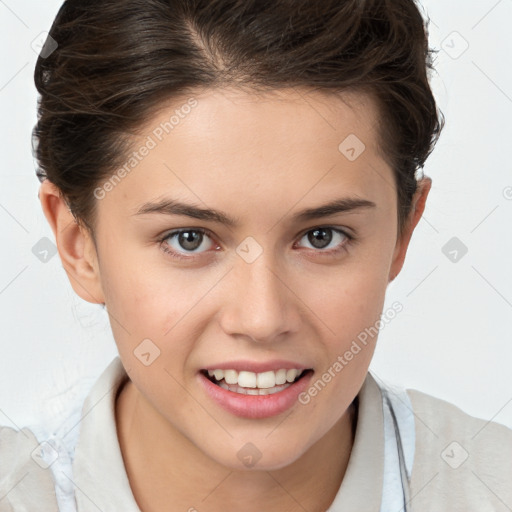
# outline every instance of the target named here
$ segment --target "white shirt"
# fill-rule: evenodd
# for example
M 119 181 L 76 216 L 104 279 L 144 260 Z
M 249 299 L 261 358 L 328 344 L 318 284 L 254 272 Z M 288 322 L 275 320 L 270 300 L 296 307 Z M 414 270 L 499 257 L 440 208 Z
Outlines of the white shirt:
M 415 390 L 405 390 L 376 379 L 370 370 L 358 395 L 359 405 L 357 425 L 353 447 L 343 480 L 333 502 L 327 512 L 411 512 L 431 510 L 452 510 L 483 512 L 512 510 L 512 430 L 498 424 L 471 417 L 453 405 Z M 128 376 L 117 356 L 89 389 L 82 409 L 79 405 L 58 431 L 50 435 L 41 426 L 17 432 L 7 426 L 0 430 L 0 512 L 32 511 L 32 498 L 38 511 L 87 512 L 140 512 L 130 487 L 118 441 L 115 419 L 115 401 L 117 393 Z M 470 448 L 470 436 L 461 433 L 465 428 L 476 440 L 469 450 L 472 456 L 463 461 L 463 450 Z M 488 484 L 475 491 L 475 482 L 470 482 L 470 471 Z M 18 456 L 23 445 L 23 457 Z M 415 420 L 419 410 L 422 416 Z

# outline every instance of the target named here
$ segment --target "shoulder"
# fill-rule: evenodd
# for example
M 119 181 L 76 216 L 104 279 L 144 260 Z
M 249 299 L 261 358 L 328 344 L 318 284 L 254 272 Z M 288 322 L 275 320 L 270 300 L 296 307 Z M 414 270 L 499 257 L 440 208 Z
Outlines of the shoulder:
M 0 425 L 0 512 L 16 512 L 37 510 L 39 512 L 59 511 L 59 503 L 66 510 L 74 510 L 74 487 L 72 477 L 72 466 L 76 445 L 80 434 L 84 403 L 89 395 L 94 392 L 104 396 L 114 378 L 120 380 L 125 377 L 119 357 L 116 357 L 100 375 L 87 375 L 55 387 L 58 392 L 46 399 L 44 409 L 30 425 L 16 429 Z M 59 391 L 64 387 L 65 392 Z
M 450 505 L 456 509 L 464 504 L 464 511 L 504 511 L 512 509 L 512 429 L 498 423 L 471 416 L 455 405 L 444 400 L 413 389 L 406 389 L 412 405 L 415 421 L 415 455 L 411 479 L 413 511 L 444 509 Z
M 51 471 L 45 460 L 44 450 L 50 448 L 40 444 L 32 431 L 26 427 L 18 430 L 5 426 L 0 426 L 0 512 L 8 512 L 22 510 L 36 510 L 44 512 L 58 511 L 54 482 Z

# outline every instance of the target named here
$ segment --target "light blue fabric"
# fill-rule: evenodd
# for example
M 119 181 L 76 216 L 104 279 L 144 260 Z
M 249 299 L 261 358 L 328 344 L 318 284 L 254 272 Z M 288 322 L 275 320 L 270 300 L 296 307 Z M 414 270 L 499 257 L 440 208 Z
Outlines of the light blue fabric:
M 52 424 L 40 425 L 31 425 L 30 428 L 39 442 L 46 441 L 53 449 L 44 450 L 42 457 L 49 466 L 55 482 L 55 488 L 59 512 L 77 512 L 74 489 L 72 464 L 76 445 L 79 437 L 83 404 L 97 378 L 84 377 L 76 385 L 76 397 L 65 417 L 54 418 Z M 55 458 L 55 451 L 59 455 Z
M 408 512 L 410 499 L 409 488 L 414 458 L 415 444 L 415 425 L 412 405 L 406 391 L 379 379 L 372 373 L 378 384 L 382 394 L 383 402 L 385 445 L 384 478 L 381 512 Z

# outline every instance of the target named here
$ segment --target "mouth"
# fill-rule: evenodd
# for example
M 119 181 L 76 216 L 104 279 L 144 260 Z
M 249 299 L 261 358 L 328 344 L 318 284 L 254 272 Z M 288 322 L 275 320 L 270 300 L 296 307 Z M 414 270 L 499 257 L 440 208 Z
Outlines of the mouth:
M 201 370 L 201 374 L 211 382 L 217 386 L 227 391 L 241 395 L 264 396 L 273 395 L 281 392 L 293 386 L 301 380 L 313 373 L 313 369 L 287 369 L 283 368 L 272 372 L 272 370 L 258 373 L 249 371 L 238 371 L 234 369 L 219 369 Z

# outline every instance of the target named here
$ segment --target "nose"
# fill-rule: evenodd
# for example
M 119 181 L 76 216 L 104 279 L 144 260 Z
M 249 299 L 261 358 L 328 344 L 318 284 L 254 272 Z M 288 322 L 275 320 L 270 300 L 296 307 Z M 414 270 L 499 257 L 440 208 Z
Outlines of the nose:
M 285 274 L 282 269 L 275 264 L 272 257 L 263 252 L 254 262 L 248 263 L 240 258 L 235 263 L 235 267 L 230 274 L 230 279 L 225 283 L 224 292 L 226 297 L 220 316 L 221 328 L 229 335 L 241 338 L 245 338 L 260 343 L 269 343 L 283 340 L 286 336 L 298 331 L 301 316 L 298 310 L 297 298 L 287 281 Z

